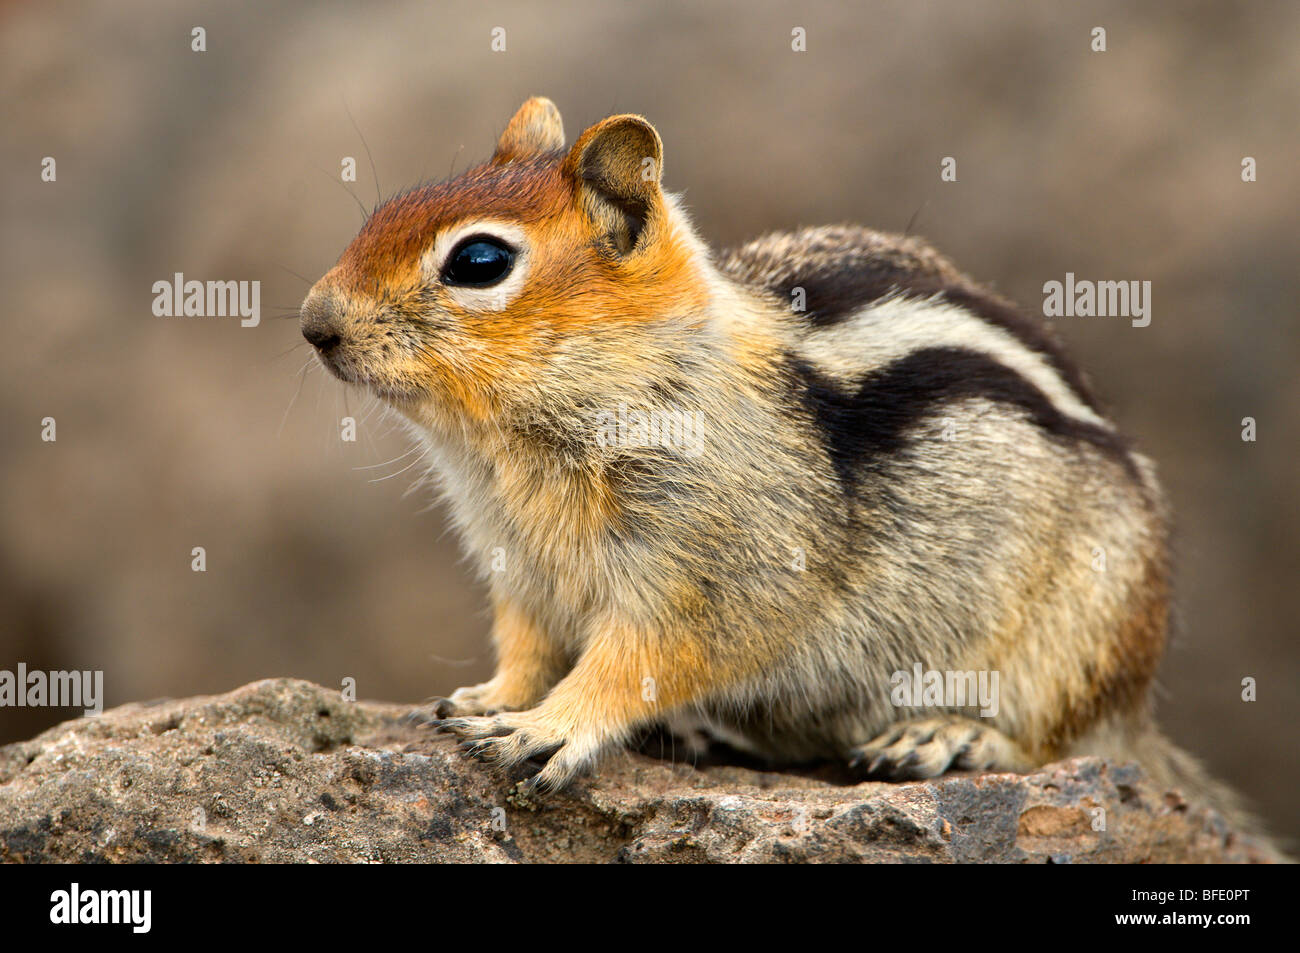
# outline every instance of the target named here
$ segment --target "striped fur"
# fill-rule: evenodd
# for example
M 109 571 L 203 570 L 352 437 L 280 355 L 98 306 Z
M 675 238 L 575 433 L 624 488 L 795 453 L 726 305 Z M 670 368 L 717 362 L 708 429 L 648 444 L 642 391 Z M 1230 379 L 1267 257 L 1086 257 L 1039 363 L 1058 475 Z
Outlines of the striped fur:
M 550 756 L 537 781 L 557 787 L 648 724 L 695 722 L 773 761 L 846 758 L 889 778 L 928 775 L 954 767 L 1022 770 L 1065 755 L 1113 749 L 1115 737 L 1148 738 L 1149 686 L 1165 642 L 1168 611 L 1166 515 L 1153 469 L 1102 415 L 1084 380 L 1046 328 L 975 284 L 924 242 L 845 226 L 776 235 L 717 257 L 700 241 L 678 201 L 661 190 L 662 144 L 640 117 L 614 117 L 592 127 L 565 153 L 559 115 L 547 101 L 531 100 L 506 130 L 494 160 L 453 180 L 400 195 L 378 210 L 303 305 L 304 329 L 335 332 L 343 343 L 322 358 L 340 378 L 369 387 L 405 418 L 428 450 L 457 527 L 493 591 L 499 671 L 490 682 L 456 691 L 440 710 L 476 754 L 505 763 Z M 510 225 L 529 269 L 507 298 L 490 307 L 441 284 L 437 269 L 448 232 Z M 996 717 L 982 719 L 968 706 L 901 711 L 890 703 L 890 676 L 919 662 L 930 670 L 997 670 L 1002 690 Z M 595 421 L 619 408 L 690 411 L 705 423 L 700 446 L 601 444 Z M 807 310 L 791 310 L 794 288 L 805 290 Z

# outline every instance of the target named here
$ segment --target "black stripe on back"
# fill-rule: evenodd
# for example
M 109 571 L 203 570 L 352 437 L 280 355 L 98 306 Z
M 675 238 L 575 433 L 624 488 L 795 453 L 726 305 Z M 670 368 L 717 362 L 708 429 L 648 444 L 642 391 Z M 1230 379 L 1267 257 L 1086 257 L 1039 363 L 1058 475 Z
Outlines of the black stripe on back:
M 801 272 L 773 289 L 785 302 L 790 300 L 796 287 L 803 288 L 806 296 L 804 318 L 815 327 L 828 327 L 838 324 L 870 303 L 885 297 L 893 290 L 907 291 L 914 287 L 926 286 L 936 292 L 944 285 L 931 275 L 919 273 L 912 267 L 888 259 L 876 258 L 853 262 L 848 268 L 836 261 L 834 268 L 823 267 Z
M 980 398 L 1016 406 L 1031 421 L 1054 439 L 1090 444 L 1123 464 L 1133 479 L 1140 479 L 1125 439 L 1111 430 L 1062 414 L 1039 388 L 1016 372 L 987 355 L 964 348 L 940 347 L 917 350 L 865 376 L 855 387 L 845 386 L 825 375 L 800 357 L 790 358 L 802 402 L 816 426 L 845 493 L 853 491 L 862 473 L 879 461 L 899 455 L 906 448 L 919 423 L 939 413 L 945 405 L 965 399 Z
M 919 239 L 888 235 L 853 226 L 833 226 L 768 237 L 725 254 L 720 262 L 723 272 L 739 282 L 763 288 L 789 306 L 796 288 L 803 288 L 805 309 L 800 316 L 813 328 L 832 327 L 894 292 L 909 300 L 937 297 L 1009 333 L 1027 349 L 1043 356 L 1084 403 L 1098 413 L 1102 412 L 1084 377 L 1045 321 L 1025 312 L 971 281 L 935 250 Z
M 816 327 L 829 327 L 841 322 L 895 291 L 906 299 L 924 299 L 934 297 L 968 311 L 987 323 L 1007 332 L 1026 348 L 1044 357 L 1082 401 L 1095 412 L 1101 412 L 1094 395 L 1078 367 L 1069 357 L 1045 324 L 1028 316 L 1017 308 L 972 285 L 952 283 L 890 266 L 887 262 L 873 268 L 811 275 L 801 279 L 806 287 L 809 322 Z
M 1031 318 L 1014 306 L 975 287 L 960 285 L 936 286 L 931 292 L 922 281 L 908 289 L 907 296 L 924 296 L 938 292 L 943 300 L 973 313 L 988 323 L 1006 331 L 1028 349 L 1044 357 L 1085 405 L 1099 414 L 1103 413 L 1078 366 L 1069 357 L 1043 321 Z
M 1103 412 L 1079 368 L 1043 322 L 1033 319 L 1020 309 L 973 285 L 953 282 L 882 260 L 847 268 L 815 270 L 788 280 L 773 289 L 786 301 L 797 285 L 807 294 L 806 320 L 817 329 L 831 327 L 894 292 L 908 299 L 939 298 L 1008 333 L 1025 347 L 1046 359 L 1081 401 L 1098 413 Z

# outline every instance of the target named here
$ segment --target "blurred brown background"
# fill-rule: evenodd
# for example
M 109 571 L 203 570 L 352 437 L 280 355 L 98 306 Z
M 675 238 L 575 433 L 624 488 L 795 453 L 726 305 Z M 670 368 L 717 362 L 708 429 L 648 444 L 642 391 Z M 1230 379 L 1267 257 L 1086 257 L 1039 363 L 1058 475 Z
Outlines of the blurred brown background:
M 351 675 L 363 696 L 413 702 L 488 674 L 485 593 L 464 572 L 443 514 L 402 470 L 408 441 L 368 400 L 313 369 L 289 312 L 355 233 L 361 213 L 338 179 L 343 156 L 358 159 L 357 197 L 369 207 L 377 195 L 361 132 L 386 193 L 486 158 L 502 125 L 528 94 L 548 94 L 562 107 L 570 137 L 612 111 L 645 113 L 665 138 L 667 186 L 684 192 L 704 235 L 723 246 L 771 229 L 846 220 L 927 235 L 969 272 L 1036 310 L 1044 281 L 1065 277 L 1151 280 L 1154 319 L 1142 330 L 1119 318 L 1060 318 L 1059 325 L 1120 422 L 1158 462 L 1178 515 L 1182 629 L 1163 669 L 1162 720 L 1174 736 L 1255 799 L 1276 829 L 1296 835 L 1300 653 L 1296 643 L 1300 522 L 1296 491 L 1300 166 L 1300 6 L 1294 3 L 1038 4 L 988 2 L 755 5 L 679 3 L 463 4 L 156 3 L 9 3 L 0 7 L 0 93 L 5 115 L 1 282 L 6 338 L 0 353 L 0 493 L 0 668 L 104 669 L 108 702 L 224 691 L 259 677 L 293 674 L 332 686 Z M 262 281 L 262 325 L 245 330 L 235 318 L 154 318 L 152 284 L 180 270 L 189 278 Z M 75 711 L 0 709 L 0 741 L 18 739 Z M 337 439 L 339 416 L 367 413 L 355 445 Z M 942 157 L 958 158 L 958 182 L 939 181 Z M 1259 701 L 1240 701 L 1242 677 L 1259 679 Z M 57 183 L 40 181 L 41 157 L 57 158 Z M 190 571 L 192 547 L 207 547 L 208 572 Z M 1241 182 L 1240 161 L 1257 158 L 1259 182 Z M 1258 419 L 1258 442 L 1240 440 L 1242 417 Z M 1106 27 L 1108 52 L 1090 51 L 1092 27 Z M 808 52 L 791 52 L 792 27 L 806 28 Z M 39 439 L 44 416 L 57 418 L 57 443 Z M 207 29 L 207 52 L 190 51 L 193 26 Z M 505 27 L 507 51 L 491 52 L 490 30 Z

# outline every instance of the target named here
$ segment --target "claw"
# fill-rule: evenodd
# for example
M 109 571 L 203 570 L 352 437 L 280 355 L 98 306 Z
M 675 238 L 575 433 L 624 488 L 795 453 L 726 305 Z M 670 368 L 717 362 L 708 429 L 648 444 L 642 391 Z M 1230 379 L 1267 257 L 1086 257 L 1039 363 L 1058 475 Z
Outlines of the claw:
M 544 797 L 550 795 L 564 785 L 558 785 L 551 779 L 545 776 L 544 771 L 539 771 L 521 782 L 523 791 L 526 795 L 537 797 Z
M 482 763 L 486 763 L 491 760 L 487 743 L 492 739 L 480 739 L 462 742 L 457 746 L 465 755 L 474 759 Z

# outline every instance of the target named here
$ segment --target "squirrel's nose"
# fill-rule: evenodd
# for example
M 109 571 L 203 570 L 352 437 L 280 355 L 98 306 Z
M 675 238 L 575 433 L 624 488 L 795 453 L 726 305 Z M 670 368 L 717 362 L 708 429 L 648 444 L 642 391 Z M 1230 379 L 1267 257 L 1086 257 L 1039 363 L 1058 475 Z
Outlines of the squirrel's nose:
M 302 330 L 304 338 L 317 349 L 324 353 L 331 351 L 340 343 L 340 335 L 331 327 L 326 325 L 304 322 Z
M 339 321 L 331 308 L 323 306 L 318 302 L 309 302 L 301 311 L 301 328 L 304 338 L 322 354 L 326 354 L 338 346 L 341 340 Z

